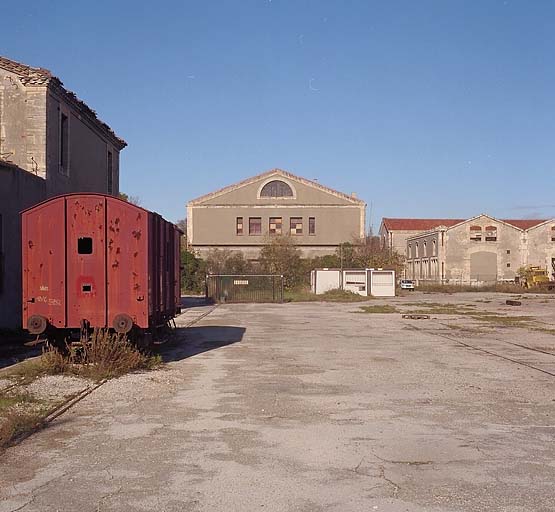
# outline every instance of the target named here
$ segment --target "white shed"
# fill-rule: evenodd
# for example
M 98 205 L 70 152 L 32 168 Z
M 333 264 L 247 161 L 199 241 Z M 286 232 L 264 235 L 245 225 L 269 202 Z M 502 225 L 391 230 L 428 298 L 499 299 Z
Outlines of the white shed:
M 341 286 L 341 271 L 337 269 L 322 268 L 324 269 L 316 269 L 311 271 L 311 289 L 314 294 L 322 294 L 333 289 L 339 289 Z
M 369 269 L 367 270 L 368 276 L 368 280 L 370 284 L 370 294 L 375 297 L 395 297 L 395 270 Z

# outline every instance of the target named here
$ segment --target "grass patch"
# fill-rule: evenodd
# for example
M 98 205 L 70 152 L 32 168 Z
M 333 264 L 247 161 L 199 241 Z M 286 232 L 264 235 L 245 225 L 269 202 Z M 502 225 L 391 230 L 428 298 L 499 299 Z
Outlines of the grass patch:
M 369 306 L 361 306 L 360 308 L 363 313 L 376 314 L 386 314 L 397 313 L 401 312 L 394 306 L 390 305 L 373 305 Z
M 503 284 L 495 284 L 479 286 L 464 285 L 436 284 L 422 284 L 417 287 L 417 290 L 426 293 L 453 293 L 476 292 L 514 293 L 519 294 L 553 294 L 554 290 L 550 290 L 541 287 L 524 289 L 521 285 L 507 283 Z
M 504 327 L 529 327 L 530 322 L 536 321 L 535 317 L 529 316 L 507 316 L 489 312 L 483 313 L 478 313 L 476 312 L 468 316 L 476 320 L 482 321 Z
M 308 289 L 304 288 L 302 289 L 285 290 L 284 295 L 285 301 L 290 302 L 342 302 L 346 303 L 367 301 L 372 299 L 372 297 L 363 296 L 350 291 L 347 291 L 339 289 L 332 289 L 322 294 L 316 295 Z
M 475 305 L 467 305 L 432 303 L 420 303 L 421 309 L 407 311 L 406 314 L 427 314 L 431 315 L 435 314 L 440 315 L 465 315 L 476 312 L 474 311 Z

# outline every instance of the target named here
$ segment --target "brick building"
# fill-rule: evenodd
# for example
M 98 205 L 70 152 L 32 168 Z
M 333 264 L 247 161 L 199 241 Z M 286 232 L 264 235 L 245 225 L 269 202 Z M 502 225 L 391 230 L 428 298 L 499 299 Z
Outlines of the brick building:
M 335 253 L 340 243 L 365 238 L 365 202 L 352 195 L 345 194 L 279 169 L 275 169 L 190 201 L 187 206 L 187 235 L 189 247 L 201 255 L 215 248 L 242 252 L 248 259 L 256 259 L 262 247 L 271 236 L 290 235 L 306 257 Z
M 19 212 L 51 196 L 73 192 L 97 192 L 115 195 L 119 194 L 119 153 L 127 145 L 90 108 L 73 93 L 65 88 L 60 80 L 46 69 L 31 67 L 0 56 L 0 284 L 0 328 L 15 328 L 20 326 L 21 306 L 21 286 Z

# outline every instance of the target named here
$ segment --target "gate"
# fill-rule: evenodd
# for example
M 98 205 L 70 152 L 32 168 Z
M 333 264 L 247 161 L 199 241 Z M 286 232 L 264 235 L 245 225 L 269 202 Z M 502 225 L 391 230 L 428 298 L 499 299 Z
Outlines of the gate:
M 206 275 L 206 298 L 216 302 L 228 302 L 232 303 L 245 302 L 274 302 L 279 303 L 283 302 L 284 279 L 282 275 Z

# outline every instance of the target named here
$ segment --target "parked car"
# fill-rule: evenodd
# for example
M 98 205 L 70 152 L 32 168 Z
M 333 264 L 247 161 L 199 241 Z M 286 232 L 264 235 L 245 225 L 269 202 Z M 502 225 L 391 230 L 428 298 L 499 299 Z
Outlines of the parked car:
M 415 284 L 413 280 L 407 279 L 401 279 L 400 284 L 400 288 L 403 290 L 412 290 L 412 292 L 415 288 Z

